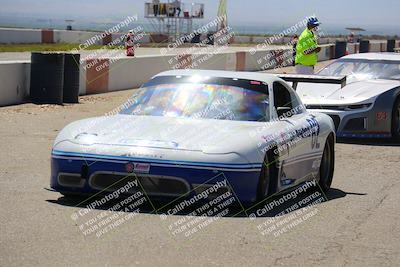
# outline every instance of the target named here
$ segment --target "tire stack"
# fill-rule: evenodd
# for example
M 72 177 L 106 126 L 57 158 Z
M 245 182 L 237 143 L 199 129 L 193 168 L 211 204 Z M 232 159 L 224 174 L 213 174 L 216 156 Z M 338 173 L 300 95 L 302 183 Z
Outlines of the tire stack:
M 335 48 L 335 54 L 334 59 L 337 59 L 342 57 L 346 55 L 347 46 L 347 42 L 345 41 L 336 41 Z
M 369 52 L 369 48 L 370 44 L 369 40 L 361 40 L 360 42 L 359 53 L 367 53 Z
M 31 68 L 30 91 L 30 97 L 32 102 L 38 104 L 53 104 L 74 103 L 79 103 L 79 68 L 80 54 L 50 53 L 34 52 L 31 56 Z
M 392 39 L 391 40 L 387 40 L 387 52 L 394 52 L 395 47 L 396 43 L 396 40 Z
M 64 66 L 64 70 L 63 103 L 79 103 L 79 78 L 80 54 L 65 54 Z

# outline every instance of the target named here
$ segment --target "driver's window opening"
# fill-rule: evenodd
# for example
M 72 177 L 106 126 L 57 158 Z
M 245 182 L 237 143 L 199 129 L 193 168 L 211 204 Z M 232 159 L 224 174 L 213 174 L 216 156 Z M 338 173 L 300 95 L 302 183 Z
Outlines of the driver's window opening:
M 293 103 L 291 95 L 287 88 L 285 86 L 278 82 L 274 82 L 273 84 L 274 102 L 276 111 L 279 118 L 287 118 L 292 116 L 293 114 Z

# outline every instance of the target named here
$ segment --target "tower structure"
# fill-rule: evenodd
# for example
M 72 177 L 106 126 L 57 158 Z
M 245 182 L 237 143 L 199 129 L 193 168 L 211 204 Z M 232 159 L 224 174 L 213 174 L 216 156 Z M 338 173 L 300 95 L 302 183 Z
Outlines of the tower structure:
M 204 19 L 204 4 L 196 3 L 182 3 L 181 1 L 173 0 L 168 0 L 166 1 L 161 1 L 156 4 L 152 2 L 145 3 L 145 18 L 149 21 L 153 28 L 155 33 L 157 33 L 159 37 L 159 41 L 166 41 L 173 42 L 183 35 L 187 35 L 193 31 L 193 21 L 197 19 Z

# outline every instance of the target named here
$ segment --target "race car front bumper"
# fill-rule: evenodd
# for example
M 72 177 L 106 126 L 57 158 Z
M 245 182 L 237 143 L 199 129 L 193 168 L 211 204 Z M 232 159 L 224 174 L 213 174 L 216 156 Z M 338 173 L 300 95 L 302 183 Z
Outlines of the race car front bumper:
M 334 123 L 337 137 L 340 138 L 391 138 L 390 120 L 390 116 L 386 111 L 381 112 L 381 111 L 376 112 L 371 106 L 370 108 L 350 111 L 339 110 L 326 108 L 322 109 L 308 109 L 312 112 L 317 112 L 326 114 L 331 117 Z
M 255 201 L 261 166 L 251 168 L 243 166 L 234 166 L 218 168 L 191 163 L 171 162 L 155 162 L 143 161 L 121 157 L 111 157 L 87 155 L 57 151 L 53 151 L 51 162 L 51 188 L 65 194 L 95 194 L 115 191 L 129 183 L 137 181 L 139 187 L 128 192 L 133 193 L 137 190 L 141 190 L 150 197 L 156 199 L 166 199 L 189 198 L 214 185 L 219 185 L 222 192 L 230 191 L 237 197 L 240 202 L 247 203 Z

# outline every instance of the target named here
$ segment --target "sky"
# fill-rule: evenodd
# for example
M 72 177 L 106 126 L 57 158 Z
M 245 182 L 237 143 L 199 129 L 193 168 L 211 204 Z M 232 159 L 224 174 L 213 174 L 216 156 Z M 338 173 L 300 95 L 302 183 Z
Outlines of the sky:
M 400 6 L 400 0 L 336 0 L 332 1 L 322 0 L 227 0 L 228 21 L 232 24 L 246 26 L 280 26 L 284 27 L 292 25 L 306 16 L 315 14 L 323 24 L 324 28 L 349 26 L 383 30 L 387 29 L 400 34 L 399 16 Z M 111 22 L 120 20 L 129 15 L 138 15 L 143 22 L 144 4 L 145 0 L 0 0 L 0 17 L 17 19 L 26 17 L 48 19 L 72 19 L 86 21 Z M 205 22 L 210 20 L 217 15 L 218 0 L 195 0 L 205 4 Z M 192 1 L 181 1 L 188 4 Z

